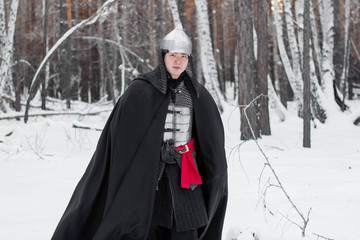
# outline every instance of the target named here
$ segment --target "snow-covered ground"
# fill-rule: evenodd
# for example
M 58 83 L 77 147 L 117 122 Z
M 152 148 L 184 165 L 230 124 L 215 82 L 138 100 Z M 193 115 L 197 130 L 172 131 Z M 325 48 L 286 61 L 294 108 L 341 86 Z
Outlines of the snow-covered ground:
M 271 113 L 271 136 L 265 136 L 258 140 L 259 145 L 271 163 L 285 189 L 300 212 L 307 218 L 310 209 L 309 220 L 306 230 L 306 238 L 301 238 L 301 230 L 296 224 L 303 226 L 303 221 L 280 189 L 276 187 L 277 183 L 255 141 L 242 142 L 239 138 L 239 111 L 230 105 L 226 107 L 223 118 L 226 135 L 226 146 L 229 170 L 229 200 L 224 229 L 224 239 L 255 240 L 254 234 L 261 240 L 323 239 L 320 235 L 328 239 L 345 240 L 360 240 L 360 126 L 354 126 L 352 122 L 360 111 L 360 101 L 349 102 L 352 112 L 335 114 L 324 124 L 316 123 L 316 128 L 312 127 L 311 140 L 312 147 L 308 149 L 302 147 L 302 119 L 298 118 L 295 113 L 290 112 L 285 122 L 280 122 L 275 115 Z M 26 125 L 22 121 L 8 120 L 0 120 L 0 240 L 49 240 L 63 212 L 78 181 L 82 175 L 95 149 L 100 131 L 72 128 L 73 123 L 102 129 L 110 112 L 105 112 L 97 116 L 85 117 L 70 116 L 42 117 L 32 117 Z M 88 108 L 84 104 L 75 103 L 75 109 Z M 105 108 L 97 105 L 98 109 Z

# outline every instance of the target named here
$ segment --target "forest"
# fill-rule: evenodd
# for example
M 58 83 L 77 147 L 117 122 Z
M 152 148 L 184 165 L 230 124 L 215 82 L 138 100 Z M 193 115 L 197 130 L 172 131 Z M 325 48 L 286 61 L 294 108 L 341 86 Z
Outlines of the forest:
M 205 86 L 215 100 L 223 120 L 228 171 L 229 195 L 222 240 L 263 240 L 296 239 L 311 240 L 360 239 L 360 189 L 360 0 L 0 0 L 0 239 L 14 240 L 23 239 L 29 240 L 50 239 L 61 217 L 75 187 L 89 163 L 104 125 L 116 103 L 133 79 L 157 66 L 160 40 L 180 22 L 193 44 L 193 72 L 199 82 Z
M 106 102 L 116 102 L 126 88 L 137 75 L 156 67 L 160 40 L 180 22 L 193 42 L 194 71 L 197 78 L 211 92 L 221 112 L 225 102 L 236 102 L 241 110 L 241 139 L 252 139 L 271 134 L 271 125 L 269 119 L 269 108 L 273 108 L 282 120 L 286 118 L 286 109 L 289 102 L 295 102 L 298 116 L 303 117 L 309 133 L 310 121 L 316 119 L 324 123 L 334 111 L 348 111 L 347 100 L 360 97 L 360 2 L 356 0 L 159 0 L 62 0 L 55 1 L 42 0 L 0 0 L 0 119 L 14 118 L 27 120 L 31 115 L 31 109 L 42 108 L 44 117 L 53 111 L 46 104 L 50 101 L 61 100 L 65 110 L 72 109 L 72 101 L 81 101 L 89 103 Z M 34 97 L 40 104 L 31 104 Z M 304 138 L 304 147 L 311 144 Z M 353 124 L 360 123 L 357 118 Z

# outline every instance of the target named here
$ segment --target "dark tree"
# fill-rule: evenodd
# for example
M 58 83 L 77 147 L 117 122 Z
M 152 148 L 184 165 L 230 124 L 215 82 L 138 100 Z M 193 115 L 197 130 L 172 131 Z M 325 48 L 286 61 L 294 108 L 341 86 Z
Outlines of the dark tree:
M 71 90 L 70 81 L 71 73 L 71 69 L 70 50 L 71 50 L 69 41 L 65 41 L 61 46 L 59 50 L 59 59 L 60 59 L 59 63 L 60 83 L 62 99 L 66 99 L 67 108 L 71 107 L 70 99 L 71 97 Z M 68 21 L 68 10 L 71 5 L 68 2 L 68 0 L 59 0 L 60 6 L 60 37 L 68 30 L 71 25 Z
M 335 74 L 335 82 L 337 86 L 338 88 L 340 84 L 340 79 L 342 71 L 343 66 L 344 52 L 344 40 L 341 33 L 341 25 L 340 4 L 340 0 L 333 0 L 334 12 L 334 46 L 336 46 L 336 48 L 334 48 L 334 52 L 333 59 Z
M 43 56 L 45 57 L 47 53 L 48 39 L 48 5 L 47 0 L 44 0 L 43 3 L 46 6 L 43 6 L 44 11 L 43 22 Z M 46 110 L 46 98 L 48 94 L 47 91 L 48 91 L 46 75 L 46 71 L 43 71 L 43 77 L 41 85 L 41 103 L 42 101 L 41 108 L 44 110 Z
M 235 12 L 237 20 L 238 43 L 238 63 L 239 85 L 239 106 L 249 105 L 256 97 L 256 87 L 257 83 L 256 64 L 254 55 L 253 36 L 253 25 L 251 13 L 252 11 L 251 0 L 235 1 Z M 241 107 L 241 139 L 244 140 L 251 139 L 259 137 L 259 133 L 257 109 L 256 104 L 252 104 L 247 109 L 245 114 L 245 107 Z M 250 127 L 254 130 L 254 135 L 253 137 Z M 248 116 L 249 124 L 247 120 L 246 115 Z
M 267 0 L 258 0 L 257 3 L 258 10 L 257 15 L 257 34 L 258 40 L 257 63 L 257 69 L 259 82 L 257 88 L 258 86 L 258 95 L 262 94 L 266 96 L 268 91 L 267 77 L 268 73 L 268 38 L 267 15 L 267 11 L 268 7 Z M 258 99 L 259 121 L 260 133 L 263 135 L 271 135 L 269 114 L 268 105 L 268 98 L 266 97 L 262 97 Z
M 310 53 L 309 55 L 310 49 L 310 9 L 310 0 L 305 0 L 304 5 L 304 37 L 303 60 L 303 79 L 304 83 L 303 98 L 304 103 L 303 112 L 303 147 L 311 148 L 311 127 L 310 123 L 311 119 L 310 98 L 311 94 L 310 84 Z

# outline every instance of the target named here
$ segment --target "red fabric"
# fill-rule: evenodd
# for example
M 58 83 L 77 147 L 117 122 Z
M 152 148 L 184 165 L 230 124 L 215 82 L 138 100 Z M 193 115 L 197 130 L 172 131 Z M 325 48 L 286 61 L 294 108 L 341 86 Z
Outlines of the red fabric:
M 194 139 L 190 139 L 192 140 L 187 144 L 176 147 L 174 150 L 182 150 L 186 148 L 186 145 L 189 149 L 189 151 L 184 153 L 180 153 L 182 154 L 181 179 L 181 187 L 189 189 L 190 188 L 190 184 L 202 184 L 202 180 L 200 175 L 196 168 L 194 160 L 191 153 L 194 151 Z

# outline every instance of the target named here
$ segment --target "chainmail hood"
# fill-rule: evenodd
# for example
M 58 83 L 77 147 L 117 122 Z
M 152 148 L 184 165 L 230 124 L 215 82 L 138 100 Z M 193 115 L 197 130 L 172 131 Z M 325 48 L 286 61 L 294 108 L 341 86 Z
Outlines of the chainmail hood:
M 159 63 L 158 65 L 154 70 L 144 74 L 142 74 L 136 79 L 142 79 L 147 81 L 151 83 L 155 88 L 161 92 L 161 93 L 166 94 L 168 88 L 167 85 L 168 74 L 166 68 L 164 61 L 164 58 L 165 54 L 169 51 L 162 49 L 159 51 L 158 58 Z M 191 83 L 195 90 L 197 97 L 199 97 L 200 91 L 200 85 L 196 79 L 194 78 L 192 70 L 193 63 L 192 62 L 192 56 L 189 56 L 188 66 L 187 67 L 185 71 L 189 77 Z

